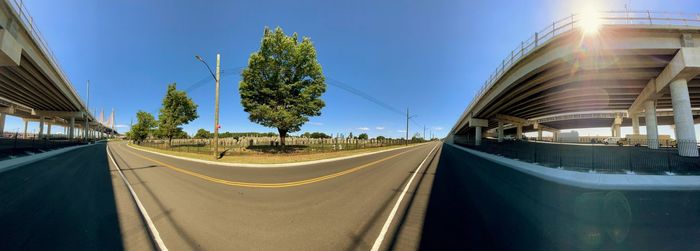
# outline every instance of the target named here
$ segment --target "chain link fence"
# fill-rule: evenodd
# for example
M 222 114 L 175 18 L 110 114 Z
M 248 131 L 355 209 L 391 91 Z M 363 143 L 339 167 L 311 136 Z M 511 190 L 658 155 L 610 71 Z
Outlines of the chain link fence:
M 673 141 L 665 142 L 651 141 L 624 143 L 608 143 L 608 145 L 599 142 L 583 143 L 532 142 L 524 141 L 508 141 L 500 142 L 490 139 L 484 139 L 479 146 L 463 142 L 458 144 L 468 148 L 505 157 L 532 163 L 548 167 L 587 172 L 618 173 L 700 175 L 700 158 L 682 156 L 678 153 L 691 154 L 698 152 L 697 141 Z
M 285 139 L 286 146 L 282 146 L 278 137 L 241 137 L 237 138 L 220 138 L 218 142 L 219 149 L 227 155 L 257 154 L 276 153 L 297 154 L 304 154 L 330 152 L 362 149 L 402 145 L 426 142 L 423 140 L 415 140 L 391 139 L 380 140 L 374 139 L 360 140 L 362 139 L 350 139 L 332 138 L 320 139 L 297 137 L 289 137 Z M 167 140 L 145 140 L 137 145 L 171 151 L 206 154 L 211 154 L 213 151 L 212 139 L 173 139 L 169 146 Z
M 13 156 L 17 156 L 60 148 L 64 147 L 77 145 L 85 143 L 85 142 L 78 140 L 70 140 L 65 137 L 53 137 L 49 139 L 47 138 L 42 139 L 36 138 L 23 139 L 19 137 L 5 138 L 0 138 L 0 160 L 10 158 Z

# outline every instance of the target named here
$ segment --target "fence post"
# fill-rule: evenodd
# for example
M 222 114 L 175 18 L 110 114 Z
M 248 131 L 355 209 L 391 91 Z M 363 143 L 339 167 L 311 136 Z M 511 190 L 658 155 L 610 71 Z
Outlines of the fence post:
M 671 173 L 672 173 L 671 156 L 671 150 L 670 152 L 667 148 L 666 150 L 667 154 L 667 160 L 668 172 Z M 682 142 L 678 142 L 677 144 L 677 148 L 680 148 L 680 143 Z

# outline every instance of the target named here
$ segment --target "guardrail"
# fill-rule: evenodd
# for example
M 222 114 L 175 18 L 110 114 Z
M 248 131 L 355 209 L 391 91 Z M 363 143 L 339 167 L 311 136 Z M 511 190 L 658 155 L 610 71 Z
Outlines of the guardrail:
M 541 46 L 558 36 L 580 28 L 583 18 L 583 14 L 573 14 L 568 17 L 556 21 L 537 32 L 527 39 L 521 42 L 519 46 L 513 50 L 509 54 L 489 77 L 475 94 L 472 100 L 465 111 L 465 113 L 471 110 L 476 103 L 510 68 L 516 64 L 523 58 L 529 55 Z M 601 26 L 612 25 L 662 25 L 685 26 L 700 26 L 700 14 L 641 11 L 609 11 L 605 12 L 597 12 L 597 19 Z

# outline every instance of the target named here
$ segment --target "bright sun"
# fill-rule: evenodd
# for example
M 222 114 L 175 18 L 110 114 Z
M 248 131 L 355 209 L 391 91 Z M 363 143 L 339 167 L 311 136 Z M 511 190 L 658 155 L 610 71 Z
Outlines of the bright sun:
M 579 21 L 581 26 L 581 28 L 584 34 L 597 34 L 599 30 L 601 24 L 599 15 L 598 11 L 591 7 L 587 7 L 584 11 L 580 13 L 580 17 Z

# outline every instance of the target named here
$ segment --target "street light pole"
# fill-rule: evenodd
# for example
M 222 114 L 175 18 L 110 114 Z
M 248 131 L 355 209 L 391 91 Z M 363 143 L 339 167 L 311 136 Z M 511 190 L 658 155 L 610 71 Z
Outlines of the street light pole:
M 214 117 L 215 121 L 214 136 L 214 141 L 215 145 L 214 150 L 214 155 L 215 159 L 218 158 L 218 138 L 219 132 L 218 134 L 219 128 L 219 107 L 220 73 L 220 55 L 221 54 L 217 53 L 216 64 L 216 74 L 215 78 L 216 82 L 215 87 L 215 111 Z
M 205 65 L 214 78 L 216 83 L 215 88 L 215 96 L 214 127 L 214 136 L 213 140 L 214 150 L 214 158 L 218 160 L 218 140 L 219 118 L 219 103 L 220 69 L 220 55 L 221 54 L 217 53 L 216 66 L 216 73 L 214 74 L 208 64 L 199 56 L 195 56 L 195 58 L 205 64 Z

